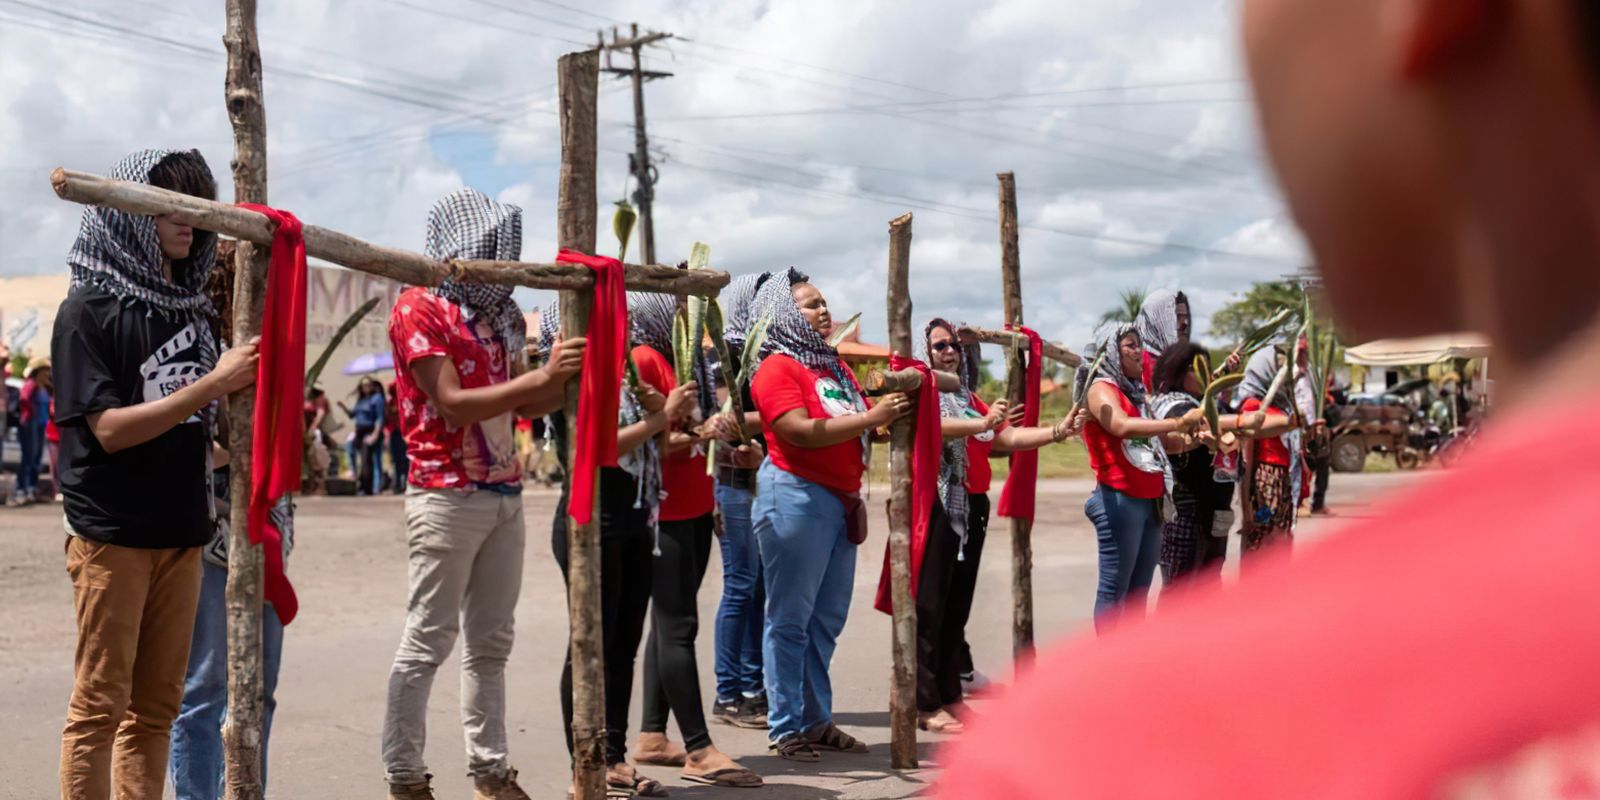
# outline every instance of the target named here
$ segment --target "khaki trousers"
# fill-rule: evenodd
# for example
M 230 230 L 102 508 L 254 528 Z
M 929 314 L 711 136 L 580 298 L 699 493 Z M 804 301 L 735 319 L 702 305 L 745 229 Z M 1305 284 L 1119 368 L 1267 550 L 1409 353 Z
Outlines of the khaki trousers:
M 114 781 L 118 800 L 161 800 L 168 757 L 170 727 L 179 710 L 202 575 L 199 548 L 143 549 L 104 544 L 69 536 L 65 546 L 67 571 L 73 582 L 78 636 L 74 665 L 75 677 L 62 742 L 60 769 L 61 795 L 64 800 L 104 800 L 111 797 Z

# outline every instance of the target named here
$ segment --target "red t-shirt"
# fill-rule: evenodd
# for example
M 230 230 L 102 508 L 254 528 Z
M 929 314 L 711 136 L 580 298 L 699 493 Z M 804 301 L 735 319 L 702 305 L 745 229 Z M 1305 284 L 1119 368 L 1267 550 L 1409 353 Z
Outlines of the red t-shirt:
M 1123 440 L 1112 436 L 1093 418 L 1083 428 L 1083 439 L 1098 483 L 1117 490 L 1133 498 L 1150 499 L 1161 497 L 1165 491 L 1164 474 L 1146 472 L 1135 467 L 1129 460 L 1123 448 Z M 1138 410 L 1116 386 L 1111 388 L 1116 392 L 1121 410 L 1130 417 L 1139 417 Z
M 1275 555 L 1236 585 L 1213 584 L 1163 598 L 1155 615 L 1101 637 L 1084 636 L 1042 654 L 1033 671 L 979 717 L 947 756 L 940 798 L 1336 798 L 1379 800 L 1461 797 L 1508 798 L 1594 797 L 1600 782 L 1600 613 L 1600 584 L 1591 573 L 1600 551 L 1592 520 L 1594 487 L 1600 486 L 1600 431 L 1589 423 L 1598 395 L 1542 410 L 1488 434 L 1459 469 L 1438 472 L 1426 484 L 1383 502 L 1372 516 L 1319 543 L 1296 547 L 1293 561 Z M 1038 780 L 1039 764 L 1049 764 L 1049 781 Z M 1517 538 L 1523 531 L 1537 531 L 1536 543 Z
M 981 441 L 977 436 L 967 437 L 966 442 L 967 458 L 966 491 L 970 494 L 986 494 L 990 489 L 992 482 L 992 466 L 989 459 L 993 441 L 992 433 Z M 971 406 L 980 414 L 986 416 L 990 409 L 974 392 L 970 399 Z
M 460 428 L 451 427 L 413 380 L 409 367 L 419 359 L 440 356 L 451 359 L 464 390 L 502 383 L 511 377 L 506 349 L 499 335 L 480 325 L 476 331 L 468 324 L 459 307 L 419 286 L 402 292 L 390 316 L 389 331 L 397 372 L 396 384 L 401 430 L 407 445 L 410 484 L 416 487 L 470 489 L 476 484 L 520 484 L 521 472 L 513 435 L 512 412 Z
M 858 437 L 824 448 L 805 448 L 788 442 L 776 434 L 771 422 L 794 409 L 803 409 L 810 419 L 832 418 L 863 412 L 866 408 L 851 403 L 845 389 L 831 373 L 825 370 L 812 370 L 786 355 L 780 353 L 767 356 L 756 373 L 751 386 L 752 396 L 762 418 L 763 428 L 769 448 L 768 456 L 777 467 L 812 482 L 846 493 L 859 492 L 864 469 L 862 444 Z
M 1141 351 L 1142 375 L 1142 382 L 1147 392 L 1153 392 L 1153 372 L 1157 357 L 1148 351 Z
M 703 453 L 697 455 L 692 447 L 668 455 L 664 455 L 661 460 L 663 497 L 659 510 L 659 521 L 673 521 L 694 519 L 713 512 L 715 504 L 715 479 L 707 473 L 706 459 Z M 663 394 L 670 393 L 677 384 L 674 370 L 665 357 L 652 347 L 641 345 L 632 349 L 632 356 L 641 380 Z
M 1254 438 L 1256 448 L 1255 455 L 1259 462 L 1288 467 L 1291 463 L 1290 453 L 1282 440 L 1281 436 Z M 1239 411 L 1243 414 L 1259 411 L 1262 407 L 1261 399 L 1252 397 L 1244 400 Z M 1269 423 L 1275 417 L 1281 420 L 1286 418 L 1287 414 L 1275 408 L 1268 408 L 1266 412 Z

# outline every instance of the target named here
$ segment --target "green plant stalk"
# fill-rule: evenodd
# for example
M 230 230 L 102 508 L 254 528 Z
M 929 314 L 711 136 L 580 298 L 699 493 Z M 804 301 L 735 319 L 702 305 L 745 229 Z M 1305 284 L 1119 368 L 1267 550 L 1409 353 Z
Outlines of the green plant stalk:
M 687 339 L 684 350 L 688 357 L 687 380 L 693 380 L 696 373 L 694 367 L 704 360 L 703 342 L 705 337 L 705 324 L 707 305 L 707 298 L 699 296 L 689 296 L 687 300 Z M 679 371 L 685 371 L 682 366 Z M 680 379 L 680 384 L 685 381 Z
M 615 201 L 616 209 L 613 218 L 613 232 L 619 242 L 619 261 L 625 260 L 628 244 L 637 218 L 637 214 L 629 202 L 624 199 Z
M 1241 368 L 1246 360 L 1258 350 L 1276 336 L 1281 327 L 1293 316 L 1294 310 L 1286 307 L 1282 309 L 1270 319 L 1250 332 L 1232 352 L 1240 356 Z M 1211 376 L 1218 377 L 1222 374 L 1220 369 Z
M 734 418 L 740 440 L 745 442 L 750 438 L 744 426 L 744 411 L 741 392 L 739 388 L 740 376 L 735 370 L 724 336 L 724 321 L 719 302 L 713 298 L 708 301 L 706 311 L 706 331 L 712 342 L 720 363 L 723 365 L 723 381 L 728 389 L 728 399 L 724 404 L 722 413 L 731 414 Z
M 315 385 L 333 352 L 352 331 L 365 315 L 378 305 L 381 298 L 373 297 L 359 307 L 340 325 L 316 360 L 307 371 L 305 378 L 305 388 L 309 390 Z
M 1206 388 L 1202 401 L 1202 409 L 1213 436 L 1220 440 L 1221 436 L 1220 425 L 1220 416 L 1217 401 L 1222 391 L 1226 390 L 1241 383 L 1244 378 L 1244 373 L 1233 373 L 1216 379 Z
M 767 338 L 768 329 L 770 325 L 770 317 L 764 316 L 754 322 L 747 334 L 742 356 L 737 385 L 741 387 L 748 385 L 753 376 L 755 366 L 759 359 L 759 354 Z
M 1075 417 L 1078 412 L 1083 409 L 1086 405 L 1088 391 L 1095 381 L 1095 377 L 1108 354 L 1101 352 L 1092 363 L 1087 373 L 1087 377 L 1081 395 L 1075 399 L 1073 404 L 1067 415 L 1068 419 Z
M 690 255 L 687 263 L 689 269 L 693 270 L 698 269 L 710 269 L 710 246 L 702 242 L 696 242 L 692 245 Z
M 851 333 L 859 327 L 859 322 L 861 317 L 861 313 L 857 312 L 844 323 L 840 325 L 835 326 L 827 338 L 827 343 L 831 346 L 836 348 L 841 343 L 848 338 Z
M 693 362 L 687 351 L 689 344 L 688 324 L 687 313 L 681 309 L 673 318 L 671 340 L 673 351 L 673 363 L 676 381 L 680 386 L 688 381 L 692 373 Z

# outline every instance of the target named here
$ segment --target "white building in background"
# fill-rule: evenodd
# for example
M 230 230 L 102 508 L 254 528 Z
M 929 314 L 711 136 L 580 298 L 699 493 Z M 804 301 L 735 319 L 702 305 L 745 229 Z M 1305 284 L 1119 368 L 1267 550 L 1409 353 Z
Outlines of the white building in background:
M 317 358 L 340 325 L 369 298 L 379 297 L 379 304 L 366 315 L 332 355 L 319 382 L 333 401 L 352 396 L 359 376 L 344 376 L 342 369 L 361 354 L 388 352 L 387 318 L 404 285 L 391 280 L 326 264 L 312 264 L 309 269 L 307 308 L 307 366 Z M 0 336 L 14 352 L 47 357 L 56 311 L 68 290 L 68 274 L 0 278 Z M 386 370 L 376 376 L 387 384 L 394 374 Z

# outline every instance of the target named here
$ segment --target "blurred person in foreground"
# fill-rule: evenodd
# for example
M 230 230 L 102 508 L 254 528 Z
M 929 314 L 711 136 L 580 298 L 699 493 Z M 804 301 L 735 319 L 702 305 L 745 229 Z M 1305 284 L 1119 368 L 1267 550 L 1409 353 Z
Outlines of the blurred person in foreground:
M 1083 637 L 1041 655 L 1035 671 L 981 718 L 950 754 L 939 797 L 1078 798 L 1475 798 L 1592 797 L 1600 779 L 1600 586 L 1589 573 L 1600 552 L 1591 517 L 1600 432 L 1588 419 L 1600 395 L 1600 268 L 1600 2 L 1574 0 L 1246 0 L 1244 36 L 1268 148 L 1323 274 L 1341 328 L 1359 340 L 1476 329 L 1495 344 L 1502 412 L 1460 468 L 1387 500 L 1370 519 L 1253 571 L 1249 582 L 1176 596 L 1156 616 L 1099 640 Z

